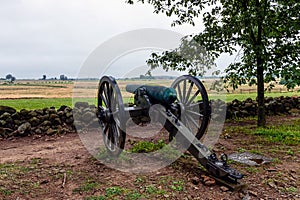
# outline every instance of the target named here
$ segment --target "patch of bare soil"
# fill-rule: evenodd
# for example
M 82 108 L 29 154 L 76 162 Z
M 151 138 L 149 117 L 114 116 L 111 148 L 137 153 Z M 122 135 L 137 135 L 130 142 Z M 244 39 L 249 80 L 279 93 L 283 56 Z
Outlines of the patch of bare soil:
M 0 140 L 0 199 L 103 199 L 231 199 L 299 199 L 300 172 L 299 165 L 299 146 L 288 146 L 266 143 L 257 136 L 233 131 L 239 129 L 226 129 L 230 127 L 247 126 L 251 129 L 251 125 L 255 126 L 255 122 L 250 120 L 238 123 L 228 122 L 220 139 L 214 150 L 218 154 L 224 152 L 229 153 L 238 152 L 246 149 L 275 159 L 272 163 L 253 167 L 237 163 L 231 163 L 231 166 L 238 169 L 246 175 L 241 182 L 248 184 L 248 188 L 239 192 L 230 191 L 226 187 L 216 184 L 204 184 L 202 180 L 206 178 L 203 169 L 191 155 L 187 153 L 171 165 L 153 173 L 145 174 L 134 174 L 121 172 L 107 167 L 91 156 L 85 148 L 77 134 L 70 134 L 57 137 L 43 137 L 39 138 L 29 137 L 10 140 Z M 268 121 L 276 123 L 281 119 L 275 117 Z M 292 155 L 287 153 L 289 151 L 294 152 Z

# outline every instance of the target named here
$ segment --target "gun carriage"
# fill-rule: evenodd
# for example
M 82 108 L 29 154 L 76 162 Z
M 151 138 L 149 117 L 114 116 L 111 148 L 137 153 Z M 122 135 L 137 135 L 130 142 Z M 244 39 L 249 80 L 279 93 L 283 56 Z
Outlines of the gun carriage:
M 124 105 L 120 90 L 114 78 L 109 76 L 102 77 L 99 83 L 97 113 L 102 130 L 104 142 L 109 154 L 113 156 L 118 156 L 124 150 L 126 135 L 126 123 L 128 119 L 137 116 L 144 116 L 149 117 L 149 111 L 158 118 L 163 118 L 164 126 L 169 133 L 169 140 L 171 140 L 176 136 L 182 144 L 187 145 L 187 149 L 207 170 L 210 175 L 233 188 L 232 185 L 238 185 L 238 179 L 242 179 L 243 175 L 235 169 L 230 168 L 227 162 L 227 154 L 222 154 L 219 158 L 206 147 L 206 146 L 199 141 L 206 131 L 209 124 L 211 113 L 210 105 L 205 87 L 200 80 L 193 76 L 185 75 L 176 79 L 170 87 L 143 85 L 126 85 L 126 91 L 134 94 L 134 105 L 129 107 Z M 161 105 L 155 109 L 149 109 L 156 104 Z

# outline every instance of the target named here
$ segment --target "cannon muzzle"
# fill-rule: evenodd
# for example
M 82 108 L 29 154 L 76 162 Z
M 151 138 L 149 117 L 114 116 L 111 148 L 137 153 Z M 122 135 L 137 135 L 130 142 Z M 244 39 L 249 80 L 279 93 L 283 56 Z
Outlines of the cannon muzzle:
M 143 86 L 144 85 L 129 84 L 131 85 L 126 85 L 126 91 L 130 93 L 133 93 L 134 94 L 137 89 Z

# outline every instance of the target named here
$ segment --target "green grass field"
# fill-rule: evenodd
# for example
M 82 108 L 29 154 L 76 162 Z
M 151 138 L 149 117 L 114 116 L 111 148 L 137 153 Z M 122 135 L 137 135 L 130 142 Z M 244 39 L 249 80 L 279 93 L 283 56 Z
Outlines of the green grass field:
M 256 93 L 246 93 L 238 94 L 240 93 L 235 93 L 233 94 L 225 94 L 221 95 L 213 94 L 210 95 L 209 93 L 209 98 L 212 99 L 221 99 L 227 102 L 230 102 L 234 100 L 235 99 L 242 101 L 242 100 L 246 100 L 247 98 L 256 99 L 257 95 Z M 265 93 L 265 97 L 272 97 L 289 96 L 299 96 L 300 94 L 300 92 L 296 92 L 296 91 L 294 92 L 285 92 L 281 93 L 277 92 L 269 92 Z
M 73 98 L 40 98 L 34 99 L 16 99 L 0 100 L 0 105 L 9 106 L 14 108 L 18 110 L 25 109 L 31 110 L 34 109 L 40 109 L 42 108 L 54 106 L 55 108 L 59 108 L 60 106 L 64 105 L 72 107 L 73 102 Z M 209 99 L 221 99 L 227 101 L 225 102 L 229 102 L 235 99 L 237 99 L 241 101 L 246 99 L 249 98 L 255 99 L 256 97 L 256 93 L 245 93 L 241 94 L 230 94 L 218 95 L 214 94 L 210 95 Z M 287 92 L 285 93 L 266 93 L 265 96 L 268 97 L 291 96 L 300 95 L 300 92 Z M 80 101 L 89 102 L 89 104 L 96 104 L 96 99 L 94 98 L 88 98 L 84 99 L 74 99 L 75 103 L 76 102 Z M 124 103 L 132 102 L 134 98 L 130 98 L 126 97 L 127 98 L 123 98 Z

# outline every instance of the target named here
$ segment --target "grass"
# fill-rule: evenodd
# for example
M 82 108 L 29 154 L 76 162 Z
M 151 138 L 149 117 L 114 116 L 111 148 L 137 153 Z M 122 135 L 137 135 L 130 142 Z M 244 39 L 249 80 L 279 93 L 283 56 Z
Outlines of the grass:
M 300 120 L 296 120 L 293 124 L 285 125 L 271 126 L 264 128 L 258 128 L 258 129 L 254 131 L 254 135 L 256 135 L 263 136 L 266 140 L 267 142 L 274 143 L 280 143 L 288 145 L 299 145 L 300 143 Z
M 212 99 L 221 99 L 227 102 L 230 102 L 236 99 L 240 101 L 245 100 L 248 98 L 255 99 L 256 99 L 257 95 L 257 93 L 236 93 L 232 94 L 224 94 L 220 95 L 214 94 L 209 94 L 209 98 Z M 300 95 L 300 92 L 286 92 L 282 93 L 278 92 L 266 92 L 265 95 L 267 97 L 274 97 L 287 96 L 291 96 Z
M 106 197 L 111 197 L 119 195 L 123 193 L 124 191 L 124 189 L 120 187 L 116 186 L 112 187 L 106 188 L 105 193 L 106 193 Z
M 145 141 L 140 141 L 133 145 L 132 149 L 131 147 L 131 152 L 134 153 L 147 153 L 156 151 L 162 148 L 166 145 L 164 141 L 162 140 L 160 140 L 156 143 Z
M 22 99 L 4 100 L 0 100 L 0 105 L 12 107 L 19 111 L 19 110 L 24 109 L 31 110 L 38 109 L 42 109 L 46 107 L 51 107 L 53 106 L 58 109 L 60 106 L 64 105 L 68 106 L 72 106 L 72 99 L 70 98 L 60 98 L 56 99 Z
M 79 187 L 74 189 L 73 192 L 74 193 L 84 192 L 88 192 L 98 189 L 100 186 L 100 184 L 94 181 L 90 181 L 90 180 L 86 182 Z
M 72 107 L 72 103 L 73 99 L 71 98 L 31 98 L 27 99 L 1 99 L 0 101 L 0 105 L 9 106 L 14 108 L 18 110 L 25 109 L 31 110 L 54 106 L 54 107 L 58 108 L 62 105 L 64 105 Z M 245 93 L 241 94 L 232 94 L 216 95 L 214 94 L 210 95 L 209 99 L 221 99 L 227 101 L 225 102 L 230 102 L 236 99 L 241 101 L 246 99 L 249 98 L 256 99 L 256 93 Z M 266 96 L 269 97 L 290 96 L 299 95 L 299 92 L 287 92 L 285 93 L 266 93 Z M 88 98 L 84 99 L 80 98 L 76 98 L 73 100 L 78 101 L 84 101 L 89 103 L 90 104 L 96 104 L 96 99 L 94 98 Z M 123 102 L 125 103 L 132 102 L 134 98 L 128 97 L 123 97 Z
M 184 182 L 180 181 L 173 181 L 172 185 L 170 187 L 172 190 L 177 191 L 183 191 L 184 187 Z
M 46 107 L 54 107 L 58 110 L 62 105 L 66 105 L 67 106 L 72 107 L 73 103 L 72 104 L 73 100 L 72 98 L 55 98 L 49 99 L 45 98 L 35 98 L 31 99 L 9 99 L 5 100 L 1 99 L 0 101 L 0 105 L 12 107 L 19 111 L 22 109 L 33 110 L 38 109 L 42 109 Z M 85 102 L 89 102 L 87 103 L 96 105 L 95 98 L 88 98 L 86 99 L 75 99 L 75 102 L 81 102 L 79 101 Z
M 8 196 L 12 194 L 14 192 L 11 190 L 7 189 L 3 187 L 0 187 L 0 193 L 1 193 L 6 196 Z

